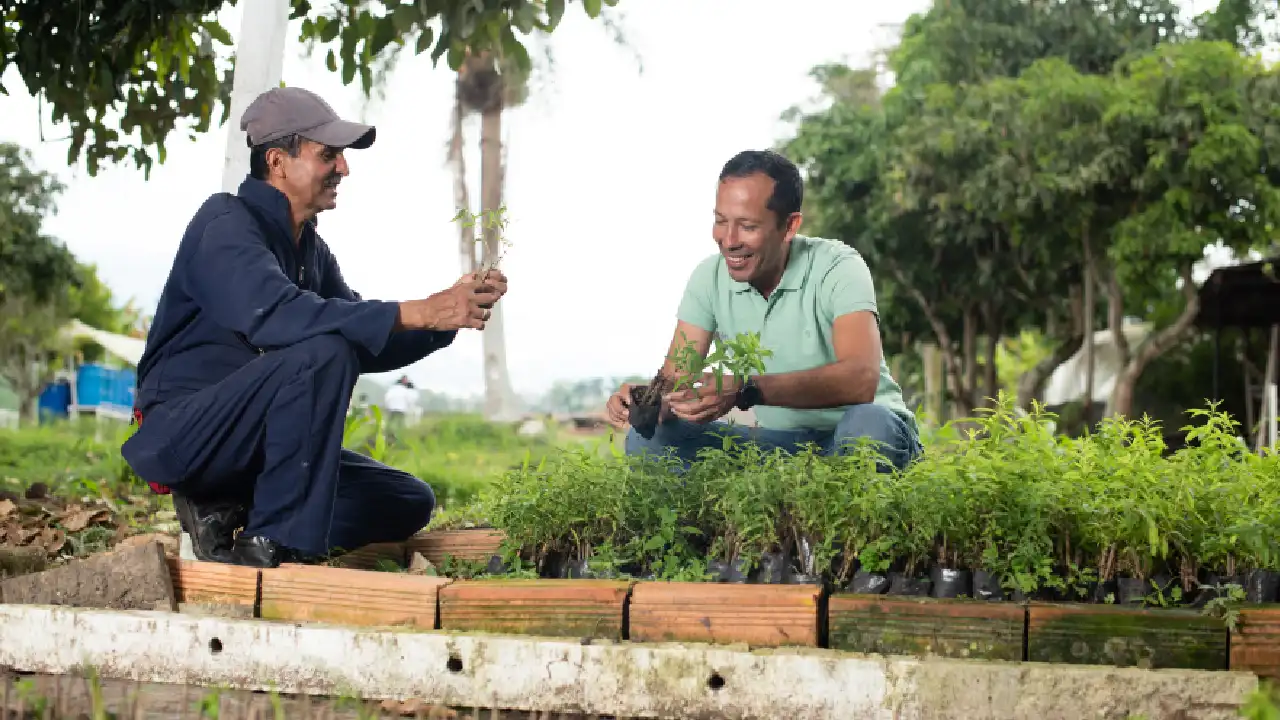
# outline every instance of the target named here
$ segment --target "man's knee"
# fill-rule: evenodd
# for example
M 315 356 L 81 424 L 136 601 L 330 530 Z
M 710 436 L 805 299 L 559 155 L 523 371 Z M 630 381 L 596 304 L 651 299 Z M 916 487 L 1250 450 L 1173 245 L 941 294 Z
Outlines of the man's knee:
M 430 485 L 408 475 L 400 491 L 393 514 L 397 519 L 397 535 L 401 535 L 406 539 L 426 527 L 429 523 L 436 504 L 436 498 Z
M 662 451 L 661 443 L 659 442 L 657 432 L 651 438 L 646 439 L 639 434 L 633 426 L 627 430 L 624 440 L 624 451 L 626 455 L 637 455 Z
M 640 435 L 634 427 L 628 428 L 624 442 L 625 454 L 630 455 L 663 455 L 684 450 L 686 446 L 699 440 L 703 434 L 709 431 L 710 426 L 699 425 L 676 418 L 669 418 L 657 425 L 652 436 L 648 440 Z
M 869 403 L 851 406 L 846 411 L 837 425 L 833 438 L 834 450 L 840 452 L 864 439 L 875 443 L 879 451 L 897 468 L 904 468 L 918 452 L 917 441 L 913 432 L 903 419 L 891 410 L 877 404 Z
M 326 333 L 308 338 L 288 347 L 285 351 L 291 351 L 299 361 L 310 367 L 327 366 L 335 366 L 345 369 L 358 369 L 358 360 L 354 345 L 342 335 L 335 333 Z

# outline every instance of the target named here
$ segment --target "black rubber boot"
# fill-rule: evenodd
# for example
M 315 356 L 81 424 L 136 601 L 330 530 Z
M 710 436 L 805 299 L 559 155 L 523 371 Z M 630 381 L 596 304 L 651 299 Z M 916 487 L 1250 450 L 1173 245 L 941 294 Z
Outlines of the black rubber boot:
M 294 549 L 288 548 L 268 538 L 261 536 L 247 536 L 242 534 L 235 539 L 232 551 L 233 562 L 239 565 L 262 568 L 275 568 L 282 564 L 322 564 L 329 559 L 323 556 L 308 555 Z
M 247 510 L 242 504 L 228 501 L 196 501 L 174 492 L 171 497 L 182 528 L 191 538 L 193 553 L 198 560 L 209 562 L 233 563 L 232 550 L 236 530 L 242 527 L 247 520 Z

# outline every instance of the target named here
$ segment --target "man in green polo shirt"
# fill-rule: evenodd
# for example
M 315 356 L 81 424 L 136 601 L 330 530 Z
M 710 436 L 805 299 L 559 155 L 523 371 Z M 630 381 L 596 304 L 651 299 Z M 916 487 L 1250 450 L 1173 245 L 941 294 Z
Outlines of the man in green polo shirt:
M 713 233 L 719 252 L 700 263 L 692 273 L 679 306 L 676 330 L 663 372 L 671 378 L 676 372 L 670 357 L 688 341 L 705 357 L 714 335 L 729 338 L 754 331 L 773 355 L 765 360 L 767 372 L 739 384 L 726 376 L 720 393 L 707 381 L 697 393 L 687 390 L 667 395 L 655 436 L 647 440 L 631 429 L 626 439 L 627 454 L 673 452 L 688 463 L 702 447 L 719 446 L 726 432 L 769 448 L 797 449 L 811 443 L 835 454 L 860 437 L 879 442 L 881 452 L 895 467 L 903 468 L 921 452 L 915 419 L 890 373 L 882 351 L 875 291 L 867 264 L 854 249 L 838 241 L 799 236 L 803 184 L 796 165 L 773 151 L 744 151 L 729 161 L 719 175 Z M 610 423 L 621 431 L 629 426 L 630 386 L 624 386 L 610 398 L 607 407 Z M 720 420 L 733 409 L 754 409 L 760 428 L 733 426 Z

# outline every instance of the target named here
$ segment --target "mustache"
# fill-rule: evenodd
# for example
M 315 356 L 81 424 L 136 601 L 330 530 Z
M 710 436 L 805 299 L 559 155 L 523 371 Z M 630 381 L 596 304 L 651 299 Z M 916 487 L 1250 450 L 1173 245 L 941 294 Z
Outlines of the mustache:
M 323 180 L 323 186 L 327 188 L 336 187 L 341 181 L 341 176 L 335 173 L 333 173 Z

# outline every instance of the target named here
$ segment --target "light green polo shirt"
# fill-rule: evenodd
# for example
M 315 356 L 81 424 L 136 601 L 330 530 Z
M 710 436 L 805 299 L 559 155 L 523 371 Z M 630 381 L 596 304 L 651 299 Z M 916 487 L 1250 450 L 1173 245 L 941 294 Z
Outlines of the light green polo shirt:
M 832 336 L 834 318 L 856 311 L 878 312 L 872 279 L 867 264 L 856 250 L 838 241 L 797 235 L 792 240 L 787 266 L 779 286 L 767 300 L 747 283 L 736 282 L 729 276 L 723 257 L 717 253 L 699 264 L 690 277 L 678 311 L 678 319 L 728 339 L 740 333 L 759 332 L 762 345 L 774 353 L 764 361 L 768 373 L 784 373 L 805 370 L 836 362 Z M 761 406 L 754 409 L 760 426 L 775 429 L 813 429 L 827 431 L 834 429 L 846 408 L 803 410 Z M 916 428 L 914 415 L 905 405 L 900 387 L 892 377 L 882 351 L 879 383 L 874 401 L 901 416 L 911 427 Z

